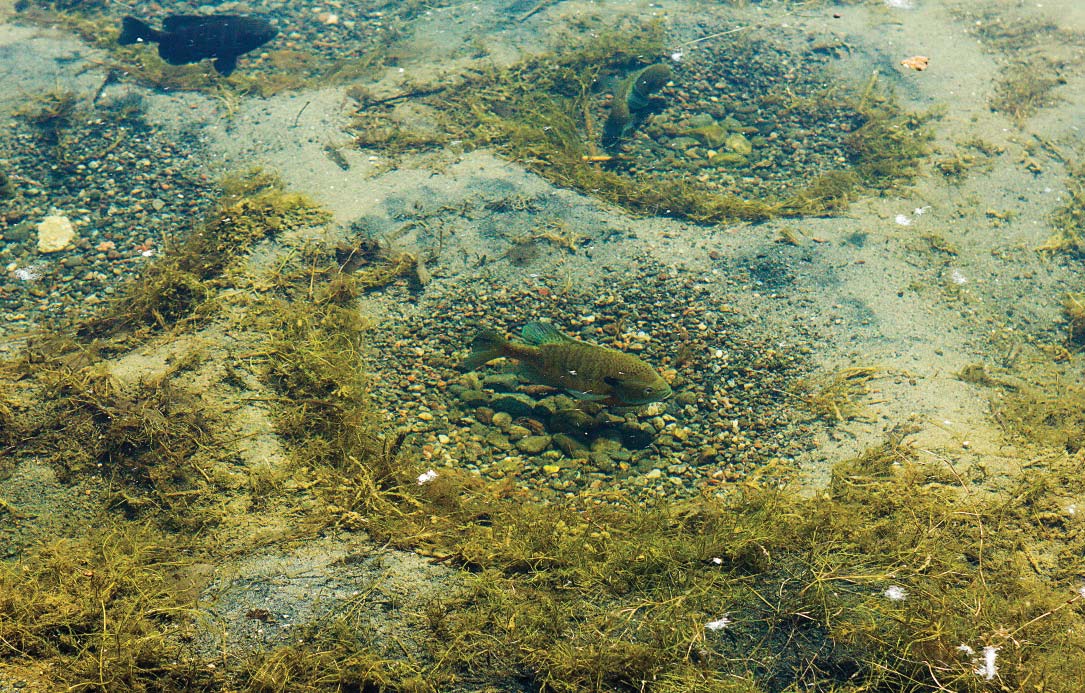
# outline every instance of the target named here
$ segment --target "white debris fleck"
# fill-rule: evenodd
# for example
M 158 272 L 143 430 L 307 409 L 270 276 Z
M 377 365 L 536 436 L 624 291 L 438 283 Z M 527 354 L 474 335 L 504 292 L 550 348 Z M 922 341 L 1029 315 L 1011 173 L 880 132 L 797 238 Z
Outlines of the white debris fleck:
M 983 661 L 974 671 L 977 675 L 982 676 L 989 681 L 993 679 L 997 674 L 996 659 L 998 648 L 993 646 L 985 646 L 983 652 L 984 657 Z
M 927 213 L 931 210 L 931 206 L 926 206 L 920 207 L 914 209 L 913 214 L 916 216 L 920 216 Z
M 438 477 L 438 473 L 435 470 L 431 469 L 417 476 L 417 485 L 423 485 L 430 482 L 434 480 Z
M 718 619 L 705 624 L 705 628 L 708 630 L 715 631 L 722 630 L 732 623 L 731 619 L 729 619 L 727 615 L 725 615 Z
M 670 56 L 671 60 L 675 62 L 680 62 L 683 58 L 683 53 L 681 50 L 677 50 L 672 52 Z
M 968 283 L 968 279 L 960 270 L 955 268 L 951 273 L 950 278 L 953 283 L 957 285 L 962 285 Z
M 1076 505 L 1077 504 L 1071 504 L 1066 508 L 1066 512 L 1070 515 L 1075 515 L 1077 510 Z
M 967 655 L 973 655 L 975 652 L 973 648 L 966 644 L 962 644 L 957 646 L 957 650 Z
M 720 557 L 713 557 L 711 560 L 712 563 L 716 565 L 722 565 L 724 560 Z
M 885 0 L 885 6 L 894 9 L 903 9 L 908 10 L 915 9 L 916 5 L 916 0 Z
M 912 219 L 904 214 L 898 214 L 895 218 L 896 224 L 903 226 L 910 226 L 912 223 Z
M 1080 596 L 1084 598 L 1085 598 L 1085 586 L 1081 587 L 1077 590 L 1077 591 Z
M 22 281 L 36 281 L 42 278 L 42 274 L 39 266 L 29 266 L 14 269 L 13 272 L 16 278 Z
M 886 598 L 892 601 L 901 601 L 907 598 L 907 592 L 903 587 L 895 585 L 890 585 L 883 593 Z

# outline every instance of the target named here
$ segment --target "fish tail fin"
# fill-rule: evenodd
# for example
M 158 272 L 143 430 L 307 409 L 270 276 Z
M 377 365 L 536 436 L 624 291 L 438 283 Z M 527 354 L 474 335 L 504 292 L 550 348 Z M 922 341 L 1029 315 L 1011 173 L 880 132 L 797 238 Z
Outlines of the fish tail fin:
M 123 45 L 129 45 L 141 42 L 155 42 L 159 41 L 161 37 L 161 33 L 152 28 L 145 22 L 130 16 L 125 16 L 122 21 L 122 30 L 118 40 L 118 44 Z
M 504 356 L 510 343 L 506 338 L 493 329 L 483 329 L 476 336 L 472 342 L 470 355 L 461 363 L 461 368 L 468 371 L 474 370 L 489 361 Z

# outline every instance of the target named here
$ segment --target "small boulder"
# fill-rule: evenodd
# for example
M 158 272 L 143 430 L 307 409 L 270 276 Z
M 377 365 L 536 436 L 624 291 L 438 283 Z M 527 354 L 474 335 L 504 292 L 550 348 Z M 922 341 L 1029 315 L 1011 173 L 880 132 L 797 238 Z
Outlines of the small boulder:
M 514 418 L 533 416 L 534 411 L 534 401 L 525 395 L 517 394 L 497 394 L 488 405 L 498 412 L 506 412 Z
M 38 237 L 38 252 L 43 253 L 51 253 L 60 251 L 70 248 L 76 236 L 76 232 L 70 219 L 64 216 L 47 216 L 37 225 Z

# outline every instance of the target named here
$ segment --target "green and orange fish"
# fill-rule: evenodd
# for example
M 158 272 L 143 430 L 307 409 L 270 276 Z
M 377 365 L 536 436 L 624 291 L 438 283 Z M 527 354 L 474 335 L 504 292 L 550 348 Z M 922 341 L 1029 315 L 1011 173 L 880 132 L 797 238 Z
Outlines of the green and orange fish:
M 473 340 L 470 354 L 461 365 L 470 371 L 498 357 L 518 359 L 523 376 L 536 383 L 566 390 L 578 397 L 620 406 L 635 406 L 666 399 L 672 395 L 671 388 L 650 365 L 636 357 L 617 350 L 573 339 L 548 323 L 529 322 L 522 329 L 523 342 L 511 341 L 493 329 L 483 329 Z

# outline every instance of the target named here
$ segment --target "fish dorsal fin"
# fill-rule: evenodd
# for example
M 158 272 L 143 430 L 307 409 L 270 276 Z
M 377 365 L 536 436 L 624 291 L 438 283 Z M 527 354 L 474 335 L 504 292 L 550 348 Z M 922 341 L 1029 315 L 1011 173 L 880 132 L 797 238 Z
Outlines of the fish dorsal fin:
M 203 15 L 174 15 L 163 18 L 162 25 L 164 30 L 168 32 L 174 32 L 183 30 L 186 28 L 206 24 L 209 20 L 213 21 L 215 17 Z M 221 16 L 217 18 L 221 19 Z
M 538 346 L 546 344 L 555 344 L 566 343 L 576 341 L 566 335 L 549 323 L 545 323 L 533 321 L 526 324 L 522 329 L 521 335 L 525 342 L 531 345 Z

